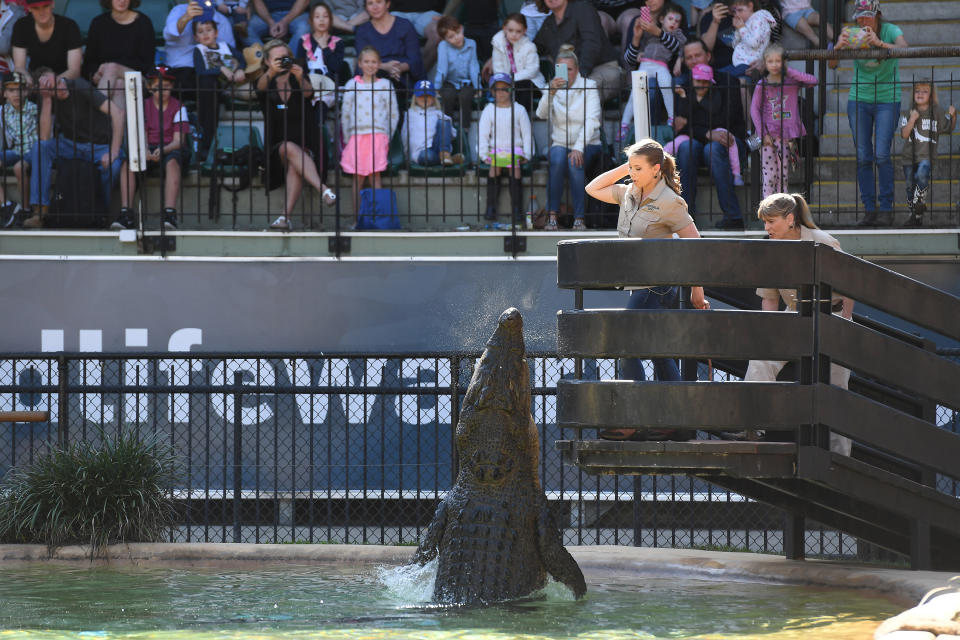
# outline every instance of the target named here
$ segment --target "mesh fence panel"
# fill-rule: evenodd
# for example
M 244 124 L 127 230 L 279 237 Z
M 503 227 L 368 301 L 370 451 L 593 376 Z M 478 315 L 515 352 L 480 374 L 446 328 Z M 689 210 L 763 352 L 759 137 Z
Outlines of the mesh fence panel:
M 182 521 L 169 531 L 170 542 L 307 542 L 415 544 L 456 476 L 454 431 L 460 404 L 477 356 L 419 355 L 384 357 L 346 356 L 168 357 L 96 357 L 6 358 L 0 361 L 0 410 L 49 410 L 47 423 L 0 423 L 0 476 L 15 466 L 28 464 L 57 440 L 98 442 L 122 429 L 156 435 L 173 447 L 180 459 L 180 481 L 172 493 L 182 506 Z M 535 354 L 528 358 L 532 388 L 532 413 L 541 435 L 541 483 L 562 524 L 566 544 L 602 544 L 782 552 L 784 512 L 694 477 L 660 476 L 590 475 L 565 462 L 553 442 L 570 437 L 556 425 L 556 382 L 575 377 L 575 360 Z M 857 538 L 808 522 L 806 553 L 823 557 L 865 556 L 864 547 Z M 616 378 L 615 360 L 583 360 L 582 377 L 589 379 Z M 958 420 L 956 409 L 937 408 L 937 426 L 957 432 Z M 737 380 L 735 376 L 700 365 L 700 379 Z M 958 496 L 957 479 L 939 476 L 937 489 Z

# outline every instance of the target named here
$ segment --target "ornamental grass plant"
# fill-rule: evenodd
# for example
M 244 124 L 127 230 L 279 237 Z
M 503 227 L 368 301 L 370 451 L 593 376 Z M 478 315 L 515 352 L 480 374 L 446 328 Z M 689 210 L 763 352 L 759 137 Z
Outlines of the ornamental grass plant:
M 89 544 L 91 558 L 96 557 L 111 543 L 160 540 L 175 520 L 176 510 L 170 493 L 177 478 L 177 460 L 170 446 L 153 436 L 145 436 L 122 430 L 116 436 L 107 436 L 101 430 L 99 442 L 78 442 L 63 448 L 53 446 L 28 466 L 11 469 L 0 483 L 0 542 L 45 543 L 51 552 L 59 546 L 70 544 Z

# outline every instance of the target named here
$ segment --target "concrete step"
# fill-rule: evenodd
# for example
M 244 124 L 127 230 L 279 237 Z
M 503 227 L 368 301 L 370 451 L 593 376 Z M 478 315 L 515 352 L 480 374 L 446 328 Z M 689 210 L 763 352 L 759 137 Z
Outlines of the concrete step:
M 839 128 L 839 133 L 825 133 L 819 137 L 820 146 L 819 150 L 821 156 L 855 155 L 856 150 L 847 120 L 845 116 L 838 124 L 836 118 L 831 126 Z M 960 136 L 949 135 L 940 137 L 938 142 L 939 154 L 943 156 L 960 153 Z M 898 154 L 903 145 L 895 133 L 894 140 L 894 153 Z
M 829 112 L 824 115 L 823 128 L 823 135 L 850 134 L 850 129 L 848 115 L 845 109 L 843 112 Z M 938 144 L 944 144 L 947 138 L 953 138 L 953 135 L 941 135 Z M 899 121 L 898 119 L 894 140 L 899 140 Z M 901 111 L 907 109 L 907 105 L 901 102 Z M 954 132 L 959 132 L 960 127 L 955 127 Z M 946 152 L 946 147 L 941 147 L 942 153 Z M 895 142 L 895 147 L 899 148 L 900 143 Z
M 932 21 L 939 20 L 960 19 L 960 7 L 955 0 L 920 0 L 916 1 L 908 0 L 885 0 L 882 4 L 883 18 L 899 26 L 903 22 L 914 20 L 925 20 Z M 851 14 L 850 3 L 847 3 L 847 11 L 844 17 L 849 18 Z
M 810 196 L 810 202 L 823 206 L 836 207 L 841 207 L 851 206 L 859 201 L 856 180 L 841 180 L 839 181 L 816 181 L 811 185 Z M 953 209 L 960 198 L 960 179 L 935 179 L 931 181 L 926 201 L 929 209 Z M 894 192 L 896 205 L 907 210 L 905 184 L 901 176 L 895 182 Z
M 856 158 L 852 154 L 844 156 L 834 156 L 822 155 L 816 159 L 814 166 L 815 179 L 828 182 L 839 180 L 851 182 L 856 181 Z M 952 158 L 946 157 L 938 158 L 933 164 L 932 170 L 934 176 L 940 179 L 947 179 L 955 177 L 960 178 L 960 157 Z M 899 155 L 894 155 L 894 175 L 902 178 L 903 174 Z

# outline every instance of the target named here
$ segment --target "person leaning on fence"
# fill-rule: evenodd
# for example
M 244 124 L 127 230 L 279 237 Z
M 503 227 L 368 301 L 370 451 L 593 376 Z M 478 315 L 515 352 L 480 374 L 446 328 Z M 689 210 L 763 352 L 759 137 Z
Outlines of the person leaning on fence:
M 790 157 L 795 154 L 795 141 L 807 134 L 800 115 L 799 106 L 799 93 L 801 88 L 817 86 L 816 76 L 788 67 L 785 63 L 783 46 L 773 43 L 764 52 L 765 75 L 755 87 L 751 106 L 751 116 L 756 134 L 762 138 L 761 159 L 763 198 L 788 188 Z
M 381 189 L 381 174 L 387 167 L 390 140 L 399 123 L 400 118 L 397 95 L 390 81 L 384 78 L 377 78 L 377 71 L 383 65 L 378 51 L 370 45 L 360 51 L 357 62 L 363 74 L 348 81 L 343 89 L 343 99 L 341 109 L 341 129 L 345 142 L 340 162 L 343 171 L 353 175 L 352 189 L 355 214 L 359 214 L 360 191 L 366 178 L 370 179 L 372 188 Z M 372 7 L 368 1 L 368 10 Z
M 522 166 L 533 157 L 533 142 L 532 127 L 526 110 L 514 100 L 511 94 L 511 77 L 506 74 L 494 74 L 490 80 L 490 87 L 495 102 L 486 105 L 481 115 L 479 127 L 478 152 L 480 159 L 490 165 L 487 178 L 487 201 L 485 219 L 492 221 L 496 220 L 499 195 L 499 175 L 504 169 L 509 173 L 512 216 L 514 224 L 519 224 L 523 216 Z
M 291 214 L 301 195 L 304 181 L 320 194 L 325 205 L 330 206 L 335 202 L 337 195 L 323 183 L 308 146 L 315 126 L 313 118 L 307 115 L 313 90 L 303 68 L 293 60 L 289 46 L 283 40 L 271 40 L 264 47 L 263 63 L 265 71 L 259 78 L 256 85 L 264 118 L 265 147 L 267 151 L 267 191 L 285 185 L 285 200 L 284 213 L 269 226 L 274 229 L 289 230 L 293 227 Z
M 29 207 L 29 153 L 38 141 L 38 114 L 37 105 L 28 99 L 26 84 L 22 76 L 16 72 L 9 72 L 3 76 L 3 94 L 5 102 L 0 109 L 0 123 L 3 129 L 3 144 L 2 167 L 13 171 L 21 197 L 22 206 L 9 200 L 4 187 L 0 186 L 0 221 L 4 227 L 9 228 L 22 219 L 31 218 L 33 214 Z
M 601 155 L 600 132 L 602 112 L 596 82 L 579 74 L 578 60 L 571 47 L 567 46 L 560 49 L 556 61 L 567 65 L 567 78 L 556 77 L 549 83 L 549 92 L 541 98 L 536 111 L 536 117 L 550 120 L 551 144 L 548 155 L 549 168 L 548 179 L 548 201 L 546 230 L 558 230 L 557 216 L 565 185 L 565 180 L 569 182 L 572 205 L 575 221 L 572 229 L 580 231 L 585 230 L 585 202 L 583 190 L 585 182 L 585 172 Z
M 461 153 L 452 154 L 452 142 L 456 132 L 452 119 L 444 113 L 432 83 L 426 79 L 415 84 L 413 97 L 402 126 L 401 137 L 406 157 L 410 162 L 425 166 L 461 164 L 465 158 Z
M 23 222 L 25 227 L 40 227 L 48 211 L 51 200 L 51 173 L 56 159 L 83 159 L 95 164 L 100 172 L 104 202 L 108 209 L 113 183 L 119 178 L 124 158 L 122 143 L 124 135 L 125 120 L 124 111 L 83 78 L 69 79 L 57 76 L 52 69 L 42 68 L 37 71 L 36 78 L 40 99 L 38 141 L 31 153 L 30 199 L 34 215 Z M 54 122 L 58 132 L 54 136 Z
M 675 234 L 681 238 L 699 238 L 700 234 L 680 194 L 681 188 L 674 160 L 655 140 L 643 139 L 626 148 L 627 162 L 596 177 L 585 187 L 586 193 L 601 201 L 619 205 L 618 234 L 620 238 L 660 239 L 671 238 Z M 639 287 L 631 291 L 626 308 L 632 310 L 646 309 L 653 310 L 677 308 L 679 302 L 680 286 Z M 644 434 L 631 429 L 608 429 L 599 434 L 601 438 L 612 440 L 687 440 L 693 435 L 685 430 L 649 430 Z M 656 379 L 660 381 L 679 381 L 681 377 L 676 361 L 671 358 L 655 358 L 653 362 Z M 621 361 L 620 379 L 645 381 L 646 377 L 641 359 L 624 357 Z M 695 308 L 705 310 L 710 308 L 702 287 L 694 286 L 691 290 L 691 302 Z M 629 177 L 630 184 L 618 184 L 624 177 Z
M 143 101 L 143 118 L 147 152 L 147 166 L 159 166 L 164 182 L 162 221 L 166 229 L 177 229 L 177 201 L 179 197 L 183 172 L 189 164 L 190 152 L 188 142 L 190 130 L 186 109 L 172 94 L 176 78 L 164 67 L 160 66 L 147 73 L 146 84 L 150 96 Z M 133 227 L 133 213 L 131 205 L 136 188 L 134 173 L 130 169 L 128 162 L 123 162 L 121 181 L 121 210 L 118 218 L 111 226 L 114 230 Z
M 757 214 L 771 240 L 796 240 L 824 244 L 842 252 L 839 242 L 832 236 L 819 229 L 813 220 L 807 203 L 801 194 L 776 193 L 764 198 L 759 205 Z M 788 312 L 797 312 L 797 289 L 757 288 L 756 293 L 761 299 L 762 311 L 778 311 L 782 298 Z M 783 361 L 750 360 L 744 380 L 748 382 L 775 381 L 779 373 L 787 363 Z M 853 300 L 834 293 L 832 297 L 832 312 L 851 321 L 854 304 Z M 830 362 L 830 383 L 844 389 L 848 388 L 850 370 Z M 831 432 L 830 437 L 830 450 L 850 456 L 851 440 Z M 729 439 L 760 439 L 765 435 L 761 429 L 723 434 Z
M 540 68 L 540 61 L 536 47 L 526 35 L 527 27 L 526 17 L 520 13 L 514 13 L 507 16 L 501 29 L 491 38 L 492 55 L 490 63 L 493 73 L 510 75 L 513 79 L 515 100 L 529 111 L 533 110 L 534 94 L 540 96 L 540 89 L 546 88 L 546 82 Z
M 939 106 L 935 84 L 929 79 L 914 80 L 912 105 L 909 111 L 902 112 L 900 119 L 900 135 L 905 141 L 902 151 L 901 160 L 905 177 L 906 195 L 911 214 L 904 226 L 911 227 L 922 227 L 926 199 L 933 162 L 937 157 L 939 135 L 952 133 L 956 123 L 956 108 L 952 105 L 945 111 Z
M 479 86 L 480 70 L 476 42 L 464 36 L 464 28 L 454 16 L 444 16 L 437 22 L 437 29 L 442 40 L 439 44 L 434 85 L 439 90 L 445 113 L 464 131 L 468 130 L 472 122 L 473 100 Z
M 124 73 L 131 70 L 147 73 L 154 67 L 154 27 L 149 17 L 135 10 L 140 4 L 140 0 L 100 0 L 100 5 L 106 12 L 95 17 L 90 24 L 86 41 L 81 74 L 122 107 L 126 103 L 122 89 Z
M 571 46 L 577 57 L 581 75 L 593 81 L 599 89 L 601 103 L 620 92 L 621 84 L 621 73 L 616 50 L 607 37 L 596 9 L 585 0 L 537 0 L 539 9 L 552 12 L 545 20 L 534 40 L 540 54 L 559 64 L 560 49 Z
M 57 75 L 66 78 L 80 78 L 83 54 L 82 49 L 83 44 L 80 30 L 75 20 L 53 13 L 53 0 L 29 0 L 26 5 L 29 14 L 18 19 L 14 25 L 11 39 L 13 60 L 15 70 L 23 74 L 28 83 L 32 84 L 36 71 L 41 68 L 49 68 Z
M 891 148 L 900 108 L 899 66 L 897 58 L 865 60 L 853 60 L 855 74 L 850 90 L 847 108 L 848 120 L 856 149 L 857 163 L 857 181 L 865 213 L 857 225 L 862 227 L 887 226 L 892 224 L 894 201 L 894 172 Z M 901 29 L 883 19 L 878 0 L 855 0 L 853 17 L 858 31 L 853 32 L 848 28 L 843 29 L 835 45 L 836 49 L 867 47 L 886 49 L 903 48 L 908 46 Z M 836 68 L 840 60 L 833 59 L 829 61 L 830 68 Z M 879 181 L 879 195 L 876 189 Z

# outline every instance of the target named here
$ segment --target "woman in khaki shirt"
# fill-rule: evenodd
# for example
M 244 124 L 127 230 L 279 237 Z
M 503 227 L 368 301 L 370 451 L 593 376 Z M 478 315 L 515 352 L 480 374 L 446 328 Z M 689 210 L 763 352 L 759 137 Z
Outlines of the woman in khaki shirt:
M 805 199 L 799 194 L 776 193 L 764 198 L 759 205 L 757 214 L 771 240 L 794 240 L 814 242 L 831 246 L 838 251 L 842 250 L 839 243 L 834 237 L 819 229 L 814 222 Z M 792 289 L 758 288 L 756 292 L 761 299 L 761 310 L 766 311 L 778 311 L 781 298 L 788 312 L 797 312 L 797 291 Z M 779 373 L 787 363 L 783 361 L 750 360 L 744 381 L 775 381 Z M 852 319 L 853 299 L 834 294 L 832 298 L 833 312 L 848 320 Z M 830 367 L 830 383 L 847 390 L 851 370 L 831 362 Z M 851 449 L 851 439 L 830 432 L 830 449 L 849 457 Z M 761 430 L 727 433 L 731 439 L 760 439 L 765 433 Z
M 679 177 L 673 157 L 664 151 L 661 145 L 652 139 L 644 139 L 626 148 L 628 162 L 598 176 L 585 187 L 586 193 L 600 201 L 619 205 L 618 232 L 620 237 L 648 239 L 669 238 L 676 234 L 681 238 L 700 238 L 699 233 L 682 197 Z M 679 307 L 679 286 L 639 287 L 630 293 L 626 309 L 670 309 Z M 656 439 L 662 440 L 689 439 L 689 432 L 678 430 L 649 430 L 643 435 L 631 429 L 611 429 L 601 432 L 600 438 L 615 440 Z M 681 377 L 676 361 L 671 358 L 653 358 L 655 378 L 661 381 L 679 381 Z M 646 380 L 641 360 L 637 358 L 623 358 L 621 362 L 621 379 Z M 702 287 L 691 287 L 691 302 L 696 309 L 709 309 Z M 631 184 L 617 184 L 627 175 L 631 179 Z

